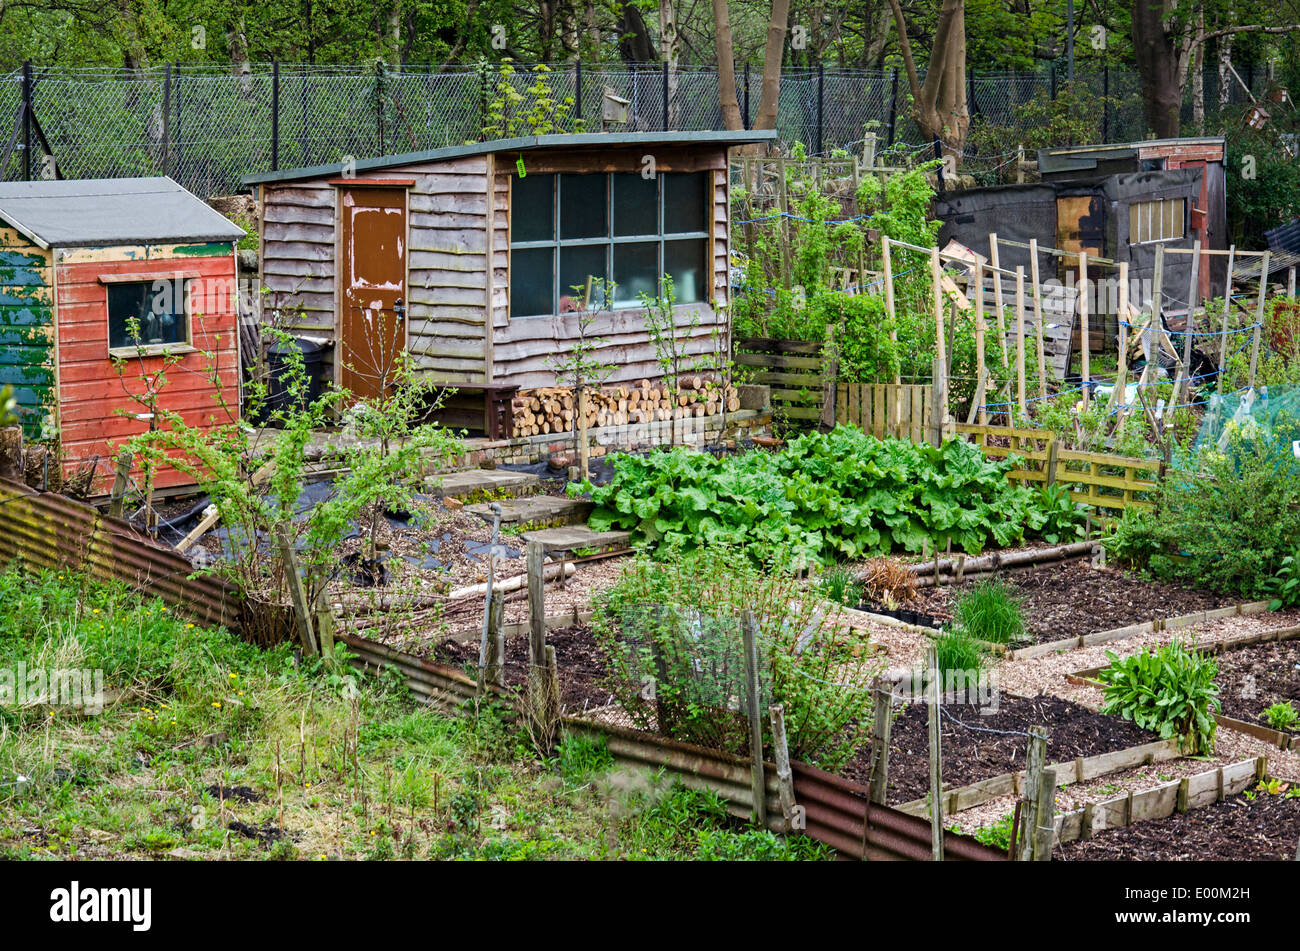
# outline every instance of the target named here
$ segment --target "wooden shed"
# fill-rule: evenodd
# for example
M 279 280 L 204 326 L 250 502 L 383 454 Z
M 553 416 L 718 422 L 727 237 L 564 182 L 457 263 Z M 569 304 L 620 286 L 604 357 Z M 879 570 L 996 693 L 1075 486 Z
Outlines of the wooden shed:
M 517 138 L 246 177 L 256 191 L 261 225 L 262 281 L 293 332 L 331 342 L 332 379 L 362 397 L 378 392 L 389 356 L 398 346 L 407 349 L 427 376 L 467 391 L 553 385 L 555 362 L 579 334 L 572 288 L 592 277 L 612 282 L 616 289 L 589 332 L 603 339 L 599 356 L 615 366 L 610 383 L 661 375 L 639 300 L 641 293 L 655 294 L 662 273 L 675 279 L 679 335 L 694 354 L 727 346 L 725 314 L 713 306 L 729 299 L 728 151 L 732 146 L 771 141 L 775 132 L 578 133 Z
M 130 396 L 146 392 L 141 378 L 154 375 L 172 357 L 178 358 L 159 393 L 159 406 L 179 412 L 191 426 L 207 425 L 217 416 L 216 388 L 207 372 L 209 352 L 215 354 L 220 380 L 237 407 L 236 244 L 245 232 L 169 178 L 0 182 L 0 384 L 14 385 L 27 436 L 56 446 L 63 479 L 76 479 L 89 494 L 107 493 L 115 470 L 111 458 L 121 440 L 150 428 L 142 406 Z M 157 488 L 179 487 L 190 480 L 169 467 L 155 475 Z M 114 358 L 128 361 L 120 375 Z M 58 471 L 45 480 L 57 484 Z

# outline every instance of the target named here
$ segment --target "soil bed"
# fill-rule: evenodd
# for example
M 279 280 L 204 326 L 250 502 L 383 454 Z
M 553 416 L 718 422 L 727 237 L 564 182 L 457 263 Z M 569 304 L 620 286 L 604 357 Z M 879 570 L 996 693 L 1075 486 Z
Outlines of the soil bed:
M 1283 861 L 1295 858 L 1300 826 L 1300 799 L 1260 792 L 1252 792 L 1253 801 L 1244 793 L 1218 803 L 1161 819 L 1138 822 L 1131 826 L 1100 831 L 1094 838 L 1060 845 L 1053 854 L 1053 860 L 1082 861 L 1161 861 L 1166 860 Z
M 1264 644 L 1224 651 L 1214 656 L 1220 670 L 1216 679 L 1221 688 L 1221 714 L 1243 721 L 1272 726 L 1261 714 L 1274 703 L 1300 703 L 1300 639 L 1276 643 Z M 1300 736 L 1300 723 L 1283 732 Z
M 581 625 L 549 630 L 546 635 L 547 644 L 555 648 L 562 706 L 567 714 L 615 703 L 614 696 L 602 685 L 605 672 L 601 651 L 589 627 Z M 526 690 L 528 673 L 528 636 L 524 634 L 506 638 L 506 684 L 510 687 Z M 444 642 L 435 648 L 434 657 L 437 662 L 460 668 L 476 667 L 478 662 L 478 645 Z
M 977 704 L 944 704 L 941 741 L 944 787 L 958 787 L 1024 769 L 1029 726 L 1044 725 L 1049 731 L 1047 758 L 1052 763 L 1121 750 L 1155 741 L 1160 737 L 1121 719 L 1097 713 L 1074 703 L 1050 696 L 1026 698 L 1000 692 L 997 713 L 987 713 Z M 927 707 L 921 702 L 907 704 L 892 725 L 887 801 L 894 805 L 912 801 L 928 794 L 929 778 Z M 863 784 L 869 779 L 871 745 L 867 743 L 839 773 Z
M 1085 559 L 1040 566 L 1028 571 L 1008 571 L 998 575 L 1024 599 L 1022 606 L 1027 634 L 1036 643 L 1052 642 L 1159 618 L 1178 616 L 1216 608 L 1233 602 L 1207 591 L 1146 580 L 1117 569 L 1093 569 Z M 936 588 L 922 588 L 907 606 L 942 620 L 951 619 L 953 608 L 960 595 L 980 582 L 976 581 Z

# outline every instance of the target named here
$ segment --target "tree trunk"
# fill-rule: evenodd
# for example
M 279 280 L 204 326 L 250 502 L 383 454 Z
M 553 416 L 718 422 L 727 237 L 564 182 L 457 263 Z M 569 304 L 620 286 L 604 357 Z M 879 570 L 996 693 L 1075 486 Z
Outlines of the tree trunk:
M 388 48 L 389 63 L 400 64 L 402 60 L 402 53 L 401 30 L 403 17 L 402 0 L 392 0 L 387 17 L 385 42 Z
M 753 123 L 753 129 L 775 129 L 778 111 L 782 62 L 789 17 L 790 0 L 773 0 L 767 35 L 762 82 L 762 90 L 760 104 Z
M 1203 128 L 1205 117 L 1204 49 L 1205 20 L 1203 6 L 1198 9 L 1196 38 L 1190 65 L 1192 88 L 1192 121 L 1198 129 Z
M 1231 91 L 1234 80 L 1232 76 L 1232 50 L 1234 38 L 1231 34 L 1218 39 L 1218 105 L 1220 110 L 1227 108 L 1231 102 Z
M 969 115 L 966 99 L 966 42 L 964 18 L 964 0 L 943 0 L 924 85 L 920 82 L 912 51 L 906 23 L 899 0 L 889 0 L 914 102 L 913 111 L 917 123 L 928 136 L 939 140 L 947 153 L 959 162 L 969 125 Z
M 660 40 L 660 58 L 667 65 L 668 75 L 668 113 L 665 117 L 665 129 L 677 129 L 679 125 L 678 119 L 680 111 L 677 96 L 680 40 L 676 15 L 675 0 L 659 0 Z
M 718 60 L 718 88 L 724 129 L 736 131 L 743 129 L 743 119 L 739 107 L 734 66 L 734 51 L 732 34 L 729 17 L 728 0 L 712 0 L 715 31 L 715 43 Z
M 1178 49 L 1175 38 L 1166 28 L 1164 17 L 1165 10 L 1162 0 L 1134 0 L 1131 22 L 1135 62 L 1141 83 L 1145 118 L 1149 129 L 1159 138 L 1176 138 L 1179 134 L 1181 95 Z

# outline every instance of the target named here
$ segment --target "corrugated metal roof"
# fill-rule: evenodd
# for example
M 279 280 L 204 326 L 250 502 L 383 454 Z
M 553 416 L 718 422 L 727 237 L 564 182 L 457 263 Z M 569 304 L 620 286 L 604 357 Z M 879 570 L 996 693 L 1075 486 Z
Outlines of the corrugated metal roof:
M 178 242 L 235 241 L 245 236 L 245 232 L 169 177 L 145 178 L 65 180 L 0 183 L 0 218 L 44 248 Z
M 339 175 L 350 169 L 359 173 L 425 162 L 449 160 L 493 153 L 571 147 L 696 144 L 733 146 L 769 142 L 777 137 L 775 130 L 742 131 L 649 132 L 627 133 L 584 133 L 531 136 L 492 140 L 486 142 L 358 160 L 353 166 L 337 163 L 248 175 L 241 180 L 246 185 L 291 181 Z

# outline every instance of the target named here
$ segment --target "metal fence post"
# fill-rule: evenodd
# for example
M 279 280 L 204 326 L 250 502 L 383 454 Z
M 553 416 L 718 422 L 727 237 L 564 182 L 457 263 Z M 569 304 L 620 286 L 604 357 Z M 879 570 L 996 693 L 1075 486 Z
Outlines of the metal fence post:
M 169 175 L 170 149 L 170 109 L 172 64 L 166 63 L 164 70 L 163 98 L 162 107 L 162 138 L 161 171 L 164 176 Z
M 271 117 L 272 121 L 271 142 L 271 171 L 279 171 L 279 129 L 280 107 L 279 103 L 280 95 L 280 67 L 279 60 L 273 60 Z
M 383 95 L 383 89 L 385 73 L 385 64 L 383 60 L 379 60 L 376 65 L 375 107 L 376 111 L 378 154 L 382 155 L 385 151 L 384 140 Z
M 582 66 L 580 58 L 575 60 L 575 106 L 577 119 L 581 121 L 583 117 L 582 82 Z
M 824 64 L 819 62 L 817 78 L 817 140 L 816 154 L 821 154 L 824 146 Z
M 30 182 L 32 173 L 31 163 L 32 145 L 32 120 L 33 97 L 31 64 L 29 59 L 23 62 L 22 73 L 22 103 L 23 139 L 24 143 L 23 152 L 23 179 Z
M 662 131 L 669 131 L 669 65 L 666 59 L 662 66 L 662 104 L 663 108 L 662 127 Z
M 1109 95 L 1109 66 L 1108 62 L 1103 62 L 1103 117 L 1102 140 L 1103 144 L 1109 142 L 1109 120 L 1110 116 Z
M 488 91 L 487 68 L 486 62 L 481 62 L 479 66 L 480 80 L 480 106 L 479 141 L 484 141 L 486 137 L 486 131 L 488 104 Z
M 748 63 L 746 63 L 744 69 L 744 125 L 745 129 L 751 129 L 750 106 L 750 68 Z
M 898 82 L 898 67 L 891 67 L 892 72 L 890 104 L 889 109 L 888 140 L 887 144 L 889 148 L 893 147 L 895 141 L 896 129 Z

